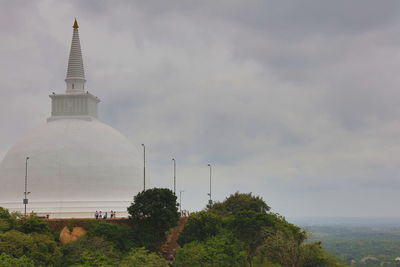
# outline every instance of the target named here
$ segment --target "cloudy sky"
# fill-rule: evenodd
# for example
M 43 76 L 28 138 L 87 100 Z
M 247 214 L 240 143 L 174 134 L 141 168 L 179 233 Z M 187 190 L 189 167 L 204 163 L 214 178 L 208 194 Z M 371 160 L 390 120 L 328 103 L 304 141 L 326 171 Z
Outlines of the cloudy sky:
M 260 194 L 274 210 L 286 216 L 398 216 L 400 197 L 400 1 L 348 0 L 326 1 L 315 0 L 243 1 L 98 1 L 11 1 L 1 0 L 0 19 L 0 123 L 0 160 L 18 138 L 44 122 L 50 113 L 49 92 L 63 93 L 65 89 L 65 76 L 74 16 L 78 18 L 87 82 L 86 88 L 102 99 L 100 110 L 101 120 L 119 130 L 141 149 L 141 142 L 147 145 L 148 171 L 153 186 L 171 188 L 173 181 L 172 156 L 177 159 L 178 190 L 183 190 L 183 209 L 196 210 L 204 208 L 208 197 L 208 163 L 213 164 L 213 199 L 219 200 L 236 191 Z

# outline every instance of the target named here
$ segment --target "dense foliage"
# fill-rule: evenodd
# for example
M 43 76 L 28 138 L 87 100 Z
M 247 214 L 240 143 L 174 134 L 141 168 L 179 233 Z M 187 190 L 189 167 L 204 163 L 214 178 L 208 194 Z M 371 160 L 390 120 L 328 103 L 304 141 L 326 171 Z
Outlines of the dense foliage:
M 59 233 L 51 231 L 46 221 L 34 216 L 25 218 L 17 214 L 11 214 L 5 209 L 0 208 L 0 266 L 30 267 L 34 266 L 63 267 L 109 267 L 113 266 L 128 267 L 165 267 L 170 266 L 158 253 L 161 245 L 166 239 L 166 234 L 177 224 L 179 217 L 177 210 L 176 196 L 169 190 L 155 188 L 137 194 L 128 210 L 130 217 L 128 226 L 97 220 L 87 220 L 81 226 L 85 228 L 86 234 L 77 241 L 62 245 L 58 239 Z M 270 212 L 270 208 L 261 197 L 236 192 L 224 201 L 209 205 L 206 210 L 194 213 L 189 216 L 178 240 L 181 248 L 177 249 L 174 261 L 169 263 L 176 267 L 244 267 L 248 266 L 261 267 L 323 267 L 344 266 L 336 258 L 325 251 L 319 242 L 305 243 L 306 235 L 302 229 L 286 221 L 283 217 Z M 78 223 L 75 219 L 64 223 L 71 230 Z M 178 228 L 171 232 L 176 232 Z
M 4 233 L 0 234 L 0 253 L 4 253 L 14 257 L 19 258 L 25 256 L 31 259 L 35 262 L 35 265 L 40 265 L 47 266 L 51 265 L 55 266 L 59 266 L 62 254 L 58 245 L 51 236 L 37 233 L 25 234 L 21 232 L 15 230 L 11 230 Z
M 125 256 L 121 262 L 120 267 L 166 267 L 168 266 L 166 261 L 156 254 L 148 251 L 142 248 L 139 248 L 132 250 L 129 254 Z
M 17 221 L 17 214 L 10 214 L 7 209 L 0 207 L 0 233 L 7 231 L 14 228 Z
M 287 222 L 284 218 L 276 214 L 269 212 L 270 208 L 260 197 L 236 192 L 224 201 L 215 203 L 209 206 L 207 210 L 190 214 L 184 229 L 181 233 L 178 241 L 183 248 L 177 250 L 175 266 L 249 266 L 314 267 L 318 266 L 322 267 L 345 266 L 334 257 L 323 250 L 319 243 L 305 244 L 306 234 L 303 230 L 296 226 Z M 225 241 L 228 235 L 231 242 L 217 241 L 221 239 Z M 216 241 L 218 244 L 218 249 L 214 246 Z M 225 259 L 220 261 L 216 259 Z
M 252 211 L 257 212 L 264 213 L 270 210 L 270 208 L 261 197 L 257 196 L 253 196 L 252 193 L 241 193 L 237 192 L 231 195 L 224 200 L 226 201 L 220 202 L 216 202 L 209 207 L 208 206 L 208 211 L 224 216 L 234 215 L 235 214 L 242 211 Z
M 179 249 L 173 266 L 180 267 L 185 267 L 189 266 L 194 267 L 238 267 L 245 266 L 246 260 L 246 254 L 243 248 L 243 244 L 230 233 L 226 233 L 222 234 L 219 234 L 206 240 L 205 242 L 201 242 L 195 241 L 190 243 Z
M 194 241 L 204 241 L 211 237 L 215 236 L 222 231 L 224 227 L 223 228 L 224 223 L 221 216 L 204 211 L 201 211 L 196 213 L 192 213 L 189 218 L 182 233 L 180 234 L 178 242 L 181 246 L 185 245 L 187 243 Z
M 50 229 L 47 223 L 43 221 L 43 220 L 39 218 L 34 216 L 30 216 L 30 217 L 19 220 L 16 224 L 17 228 L 16 229 L 22 232 L 27 234 L 32 233 L 41 233 L 45 234 L 46 233 L 50 233 Z
M 154 188 L 139 193 L 134 197 L 134 201 L 128 209 L 128 213 L 130 214 L 130 221 L 136 235 L 136 239 L 140 246 L 144 246 L 146 248 L 154 251 L 158 250 L 161 244 L 165 242 L 166 232 L 171 228 L 177 225 L 179 217 L 175 194 L 170 189 Z
M 118 262 L 121 256 L 121 252 L 114 247 L 112 242 L 107 241 L 100 237 L 94 237 L 90 238 L 86 237 L 78 241 L 63 246 L 63 251 L 62 266 L 113 266 L 113 262 Z
M 88 238 L 100 237 L 107 241 L 111 242 L 115 247 L 117 249 L 121 251 L 126 252 L 130 250 L 136 246 L 134 232 L 132 228 L 126 225 L 112 224 L 100 220 L 96 220 L 89 223 L 88 228 L 87 237 Z
M 167 266 L 167 262 L 161 257 L 155 253 L 148 251 L 143 248 L 133 248 L 128 252 L 121 251 L 115 248 L 112 242 L 107 241 L 100 237 L 93 237 L 91 238 L 84 238 L 77 242 L 64 246 L 64 255 L 62 263 L 62 266 L 87 267 L 91 266 L 100 267 L 110 267 L 114 266 L 127 267 L 162 267 Z
M 25 256 L 19 257 L 13 257 L 7 254 L 3 253 L 0 256 L 0 266 L 5 267 L 33 267 L 35 266 L 34 261 Z
M 152 253 L 142 248 L 137 248 L 138 244 L 135 241 L 134 231 L 130 226 L 107 223 L 103 221 L 92 221 L 85 224 L 87 234 L 78 241 L 64 245 L 59 242 L 57 237 L 59 233 L 52 232 L 45 221 L 35 216 L 25 218 L 17 214 L 11 214 L 5 209 L 0 207 L 0 267 L 31 267 L 35 266 L 62 267 L 66 266 L 81 267 L 111 267 L 115 266 L 128 267 L 134 267 L 138 266 L 147 267 L 167 267 L 167 262 L 156 253 Z M 73 225 L 74 220 L 71 220 L 71 225 Z

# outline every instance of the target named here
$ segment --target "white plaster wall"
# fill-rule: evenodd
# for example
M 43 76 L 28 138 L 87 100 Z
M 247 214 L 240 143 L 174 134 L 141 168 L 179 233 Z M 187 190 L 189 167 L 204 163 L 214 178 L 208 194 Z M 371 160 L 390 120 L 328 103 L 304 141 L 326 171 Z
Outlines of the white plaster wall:
M 97 118 L 98 114 L 98 102 L 92 98 L 88 98 L 87 101 L 88 102 L 87 105 L 88 115 L 92 116 L 96 118 Z
M 52 116 L 91 116 L 95 118 L 98 116 L 97 112 L 97 108 L 99 100 L 93 96 L 84 92 L 83 94 L 77 94 L 55 95 L 49 95 L 52 99 L 52 113 L 51 111 Z
M 29 196 L 28 210 L 38 212 L 60 212 L 83 211 L 91 212 L 97 209 L 112 207 L 116 210 L 125 210 L 135 195 L 142 187 L 142 162 L 138 147 L 134 145 L 117 131 L 109 126 L 96 120 L 62 119 L 49 122 L 39 127 L 17 142 L 6 155 L 0 167 L 0 206 L 21 211 L 23 207 L 22 203 L 24 187 L 25 165 L 25 157 L 29 155 L 28 168 L 28 191 L 32 192 Z

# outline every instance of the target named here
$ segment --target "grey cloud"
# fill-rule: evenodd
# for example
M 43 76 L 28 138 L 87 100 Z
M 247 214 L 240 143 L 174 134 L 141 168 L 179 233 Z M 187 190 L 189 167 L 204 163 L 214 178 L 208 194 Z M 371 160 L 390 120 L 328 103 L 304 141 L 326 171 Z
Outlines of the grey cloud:
M 73 16 L 78 18 L 89 91 L 101 98 L 100 113 L 102 120 L 121 131 L 140 149 L 141 142 L 148 144 L 149 174 L 155 186 L 171 186 L 171 157 L 177 158 L 179 174 L 178 188 L 186 190 L 185 205 L 190 209 L 202 209 L 207 201 L 208 179 L 207 163 L 211 162 L 215 169 L 215 198 L 221 200 L 228 194 L 237 190 L 261 194 L 279 212 L 285 215 L 390 215 L 396 207 L 385 204 L 386 209 L 373 213 L 369 207 L 400 199 L 391 189 L 398 185 L 399 147 L 397 137 L 400 133 L 397 108 L 400 60 L 396 55 L 400 41 L 396 35 L 399 24 L 399 3 L 395 1 L 308 1 L 213 1 L 61 1 L 50 3 L 43 1 L 9 2 L 2 10 L 0 32 L 6 37 L 0 46 L 1 74 L 0 118 L 2 125 L 0 136 L 0 157 L 4 155 L 16 138 L 36 125 L 44 122 L 49 113 L 50 102 L 47 95 L 53 91 L 61 92 L 65 89 L 64 80 Z M 369 200 L 361 201 L 368 194 L 380 196 Z M 13 27 L 3 27 L 11 21 Z M 334 205 L 347 206 L 341 210 Z

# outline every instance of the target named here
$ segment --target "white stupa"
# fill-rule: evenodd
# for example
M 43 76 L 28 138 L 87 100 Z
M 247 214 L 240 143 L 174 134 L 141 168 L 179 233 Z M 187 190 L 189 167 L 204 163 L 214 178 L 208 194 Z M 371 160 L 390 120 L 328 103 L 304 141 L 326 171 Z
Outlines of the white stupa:
M 117 211 L 117 215 L 126 214 L 126 210 L 136 193 L 142 189 L 142 166 L 138 148 L 132 145 L 127 138 L 111 127 L 99 121 L 97 107 L 100 100 L 85 90 L 85 77 L 77 23 L 76 19 L 73 28 L 73 34 L 66 79 L 66 93 L 49 95 L 52 101 L 51 116 L 46 123 L 22 138 L 11 148 L 2 161 L 0 168 L 0 205 L 13 211 L 24 211 L 25 174 L 27 161 L 29 201 L 27 207 L 28 212 L 34 212 L 40 215 L 48 214 L 52 217 L 84 217 L 91 216 L 97 209 L 104 212 L 112 210 Z

